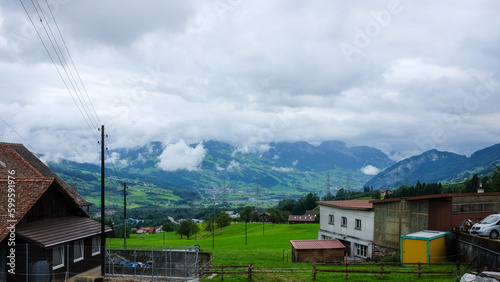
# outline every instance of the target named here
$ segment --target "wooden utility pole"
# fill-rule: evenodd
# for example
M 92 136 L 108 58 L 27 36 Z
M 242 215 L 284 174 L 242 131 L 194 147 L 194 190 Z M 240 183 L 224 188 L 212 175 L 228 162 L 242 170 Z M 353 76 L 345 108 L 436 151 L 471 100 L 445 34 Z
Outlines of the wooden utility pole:
M 105 150 L 104 139 L 105 135 L 104 130 L 104 125 L 102 125 L 101 130 L 101 258 L 102 256 L 101 265 L 101 276 L 104 277 L 105 275 L 105 245 L 106 241 L 105 232 L 105 164 L 104 160 L 105 156 Z
M 126 240 L 126 197 L 127 193 L 126 190 L 127 188 L 126 183 L 123 183 L 124 199 L 124 247 L 125 251 L 127 249 Z
M 215 246 L 214 240 L 215 232 L 215 221 L 216 217 L 215 213 L 216 213 L 214 208 L 214 216 L 212 222 L 212 247 L 214 250 Z

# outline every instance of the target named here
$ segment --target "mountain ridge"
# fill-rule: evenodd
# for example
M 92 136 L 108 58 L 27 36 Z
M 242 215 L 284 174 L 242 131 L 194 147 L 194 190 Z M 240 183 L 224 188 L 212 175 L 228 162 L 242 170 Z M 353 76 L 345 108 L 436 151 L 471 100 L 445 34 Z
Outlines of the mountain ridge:
M 418 181 L 422 182 L 437 182 L 448 183 L 459 182 L 467 178 L 472 177 L 474 173 L 481 174 L 486 174 L 492 167 L 492 163 L 500 163 L 500 144 L 496 144 L 474 152 L 470 157 L 449 152 L 432 149 L 425 152 L 419 155 L 405 159 L 394 164 L 378 174 L 364 184 L 364 186 L 372 186 L 376 189 L 386 188 L 387 189 L 397 188 L 404 184 L 408 186 L 415 185 Z
M 491 163 L 500 162 L 500 143 L 477 151 L 469 157 L 449 152 L 444 152 L 433 149 L 397 162 L 393 161 L 381 150 L 367 146 L 359 146 L 347 147 L 346 143 L 339 141 L 326 141 L 316 146 L 306 142 L 279 142 L 266 144 L 267 150 L 258 152 L 244 151 L 237 147 L 225 142 L 210 140 L 202 143 L 188 145 L 184 143 L 177 147 L 156 141 L 133 148 L 120 148 L 109 151 L 106 172 L 111 201 L 121 202 L 123 181 L 132 189 L 130 199 L 133 206 L 160 205 L 165 202 L 180 205 L 206 204 L 214 199 L 225 201 L 248 201 L 252 199 L 270 200 L 274 199 L 299 198 L 310 192 L 322 196 L 329 191 L 333 194 L 340 188 L 356 190 L 366 186 L 376 189 L 389 188 L 397 188 L 403 185 L 415 185 L 417 181 L 429 183 L 434 182 L 450 183 L 460 181 L 475 174 L 486 174 L 492 169 Z M 89 197 L 95 203 L 99 203 L 100 179 L 100 166 L 63 160 L 59 163 L 47 163 L 51 168 L 85 197 Z M 177 164 L 187 163 L 186 169 L 166 170 L 161 165 L 165 160 Z M 169 156 L 167 150 L 172 150 L 174 154 Z M 368 173 L 382 171 L 374 176 Z M 193 158 L 198 163 L 192 164 Z
M 380 150 L 366 146 L 347 147 L 346 143 L 339 141 L 328 141 L 315 146 L 305 142 L 280 142 L 268 144 L 268 150 L 263 152 L 242 152 L 239 148 L 224 142 L 210 140 L 202 143 L 203 153 L 198 144 L 184 145 L 172 151 L 173 155 L 166 154 L 173 148 L 156 141 L 134 148 L 120 148 L 108 151 L 108 160 L 114 160 L 112 164 L 107 164 L 106 173 L 110 188 L 117 201 L 120 194 L 119 189 L 124 181 L 133 188 L 131 199 L 137 198 L 140 205 L 144 205 L 152 197 L 186 203 L 220 196 L 222 188 L 229 190 L 228 199 L 242 200 L 254 198 L 271 199 L 300 198 L 306 193 L 312 192 L 323 196 L 329 189 L 332 193 L 341 188 L 358 189 L 373 176 L 361 172 L 363 167 L 369 165 L 382 169 L 395 163 Z M 49 163 L 49 166 L 65 180 L 73 183 L 77 190 L 84 196 L 97 197 L 99 184 L 98 182 L 100 167 L 92 164 L 82 164 L 65 160 L 58 163 Z M 183 163 L 195 153 L 200 154 L 197 165 L 189 164 L 191 169 L 180 169 L 173 171 L 168 171 L 161 168 L 160 164 L 165 161 Z

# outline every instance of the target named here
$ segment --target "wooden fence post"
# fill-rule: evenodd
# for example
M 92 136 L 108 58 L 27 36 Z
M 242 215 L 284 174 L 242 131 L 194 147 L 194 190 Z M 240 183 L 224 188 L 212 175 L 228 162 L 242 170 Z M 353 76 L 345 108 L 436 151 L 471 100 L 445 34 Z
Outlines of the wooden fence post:
M 316 262 L 314 262 L 313 265 L 313 280 L 316 280 Z
M 461 272 L 460 271 L 460 262 L 458 261 L 456 262 L 457 266 L 457 273 Z
M 224 267 L 225 266 L 221 265 L 221 281 L 225 280 L 224 279 Z
M 251 280 L 252 278 L 252 264 L 249 264 L 248 269 L 248 280 Z
M 346 269 L 345 277 L 346 281 L 349 277 L 347 276 L 349 276 L 348 271 L 348 263 L 346 260 L 346 264 L 345 271 Z
M 421 278 L 421 263 L 422 262 L 418 261 L 418 278 Z
M 384 265 L 382 262 L 380 269 L 381 273 L 380 274 L 380 279 L 383 279 L 384 273 L 383 274 L 384 269 Z

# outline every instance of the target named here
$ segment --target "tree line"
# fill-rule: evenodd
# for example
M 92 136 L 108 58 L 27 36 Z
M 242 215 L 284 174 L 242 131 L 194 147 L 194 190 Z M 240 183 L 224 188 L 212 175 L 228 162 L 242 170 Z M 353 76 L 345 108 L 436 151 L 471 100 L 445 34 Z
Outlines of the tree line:
M 171 230 L 176 232 L 182 238 L 184 235 L 188 239 L 202 230 L 215 233 L 217 232 L 221 234 L 223 233 L 225 227 L 229 226 L 233 221 L 246 222 L 262 222 L 262 215 L 264 212 L 268 222 L 278 224 L 288 222 L 288 216 L 292 214 L 299 215 L 304 215 L 307 210 L 312 210 L 317 207 L 317 203 L 315 203 L 321 199 L 314 193 L 310 193 L 305 196 L 297 200 L 293 199 L 289 199 L 281 200 L 277 206 L 264 210 L 260 210 L 252 206 L 246 206 L 238 211 L 239 217 L 233 219 L 223 210 L 217 213 L 210 213 L 204 217 L 202 223 L 198 224 L 192 219 L 181 221 L 177 227 L 171 228 L 172 224 L 170 221 L 165 222 L 163 226 L 165 232 L 167 227 Z
M 482 189 L 486 192 L 500 192 L 500 166 L 493 164 L 495 168 L 491 176 L 487 175 L 481 178 L 475 173 L 472 178 L 467 179 L 463 182 L 444 185 L 440 183 L 420 183 L 420 181 L 414 186 L 403 185 L 396 189 L 392 190 L 384 196 L 387 198 L 396 198 L 416 196 L 437 194 L 460 193 L 477 193 L 478 189 Z

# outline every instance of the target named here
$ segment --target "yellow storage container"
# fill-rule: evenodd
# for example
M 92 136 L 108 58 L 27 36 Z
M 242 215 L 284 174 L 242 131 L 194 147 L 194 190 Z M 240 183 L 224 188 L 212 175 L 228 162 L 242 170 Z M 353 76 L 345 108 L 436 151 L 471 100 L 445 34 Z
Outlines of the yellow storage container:
M 400 236 L 400 255 L 402 263 L 430 263 L 443 262 L 446 257 L 446 250 L 445 237 L 449 232 L 425 230 Z

